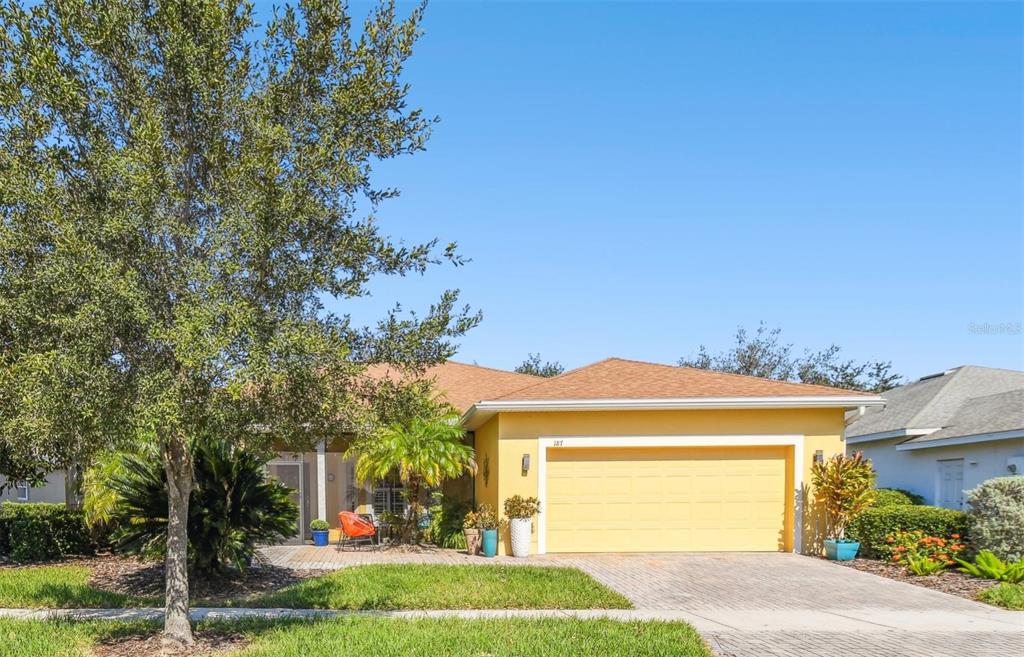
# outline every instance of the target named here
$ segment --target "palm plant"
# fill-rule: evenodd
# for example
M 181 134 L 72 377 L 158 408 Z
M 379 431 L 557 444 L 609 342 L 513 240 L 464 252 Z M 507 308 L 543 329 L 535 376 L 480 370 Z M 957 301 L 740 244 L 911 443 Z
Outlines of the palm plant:
M 109 526 L 117 513 L 119 497 L 116 491 L 109 484 L 115 477 L 124 476 L 126 471 L 125 462 L 126 454 L 112 451 L 101 455 L 84 473 L 82 482 L 83 510 L 86 523 L 92 528 Z
M 406 422 L 393 423 L 384 427 L 367 439 L 356 442 L 346 451 L 346 458 L 356 458 L 355 471 L 357 478 L 363 481 L 382 481 L 396 473 L 405 488 L 412 519 L 418 519 L 422 511 L 421 494 L 425 487 L 438 487 L 445 481 L 476 470 L 473 448 L 463 442 L 464 433 L 458 423 L 458 416 L 452 412 L 425 417 L 414 417 Z M 409 541 L 418 524 L 409 521 L 403 528 L 402 540 Z
M 276 482 L 265 480 L 264 459 L 255 453 L 233 448 L 215 438 L 195 441 L 192 450 L 195 483 L 190 498 L 188 524 L 190 570 L 199 575 L 210 576 L 222 573 L 230 567 L 244 571 L 253 557 L 258 544 L 276 542 L 295 534 L 298 512 L 287 488 Z M 114 535 L 117 548 L 123 552 L 149 557 L 162 556 L 165 550 L 168 501 L 165 469 L 158 459 L 128 455 L 121 457 L 119 469 L 108 481 L 107 486 L 116 498 L 114 517 L 120 526 Z

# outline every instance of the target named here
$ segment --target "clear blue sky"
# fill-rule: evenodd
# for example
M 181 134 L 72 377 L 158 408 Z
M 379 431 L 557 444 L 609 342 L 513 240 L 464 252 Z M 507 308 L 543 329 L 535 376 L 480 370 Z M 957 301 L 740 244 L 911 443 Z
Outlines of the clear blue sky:
M 797 347 L 822 348 L 835 341 L 852 358 L 890 360 L 910 378 L 966 363 L 1024 369 L 1024 191 L 1024 142 L 1021 3 L 740 4 L 708 3 L 432 3 L 428 9 L 424 37 L 407 71 L 415 102 L 442 119 L 425 153 L 378 167 L 380 183 L 400 187 L 402 198 L 382 206 L 380 218 L 387 231 L 412 241 L 434 237 L 458 241 L 472 264 L 374 285 L 375 298 L 333 307 L 363 320 L 378 316 L 396 300 L 422 309 L 446 287 L 459 287 L 465 301 L 484 312 L 484 322 L 464 339 L 457 359 L 510 369 L 532 351 L 574 367 L 612 355 L 670 363 L 706 344 L 713 350 L 730 346 L 736 326 L 777 325 Z

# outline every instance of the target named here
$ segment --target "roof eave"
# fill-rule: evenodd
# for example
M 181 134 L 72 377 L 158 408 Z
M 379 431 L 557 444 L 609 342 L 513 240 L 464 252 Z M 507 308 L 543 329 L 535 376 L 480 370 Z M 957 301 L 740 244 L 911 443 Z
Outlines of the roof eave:
M 936 439 L 919 442 L 909 442 L 896 445 L 896 451 L 907 451 L 970 444 L 1024 438 L 1024 428 L 1004 431 Z
M 479 401 L 462 416 L 462 424 L 471 430 L 480 426 L 496 413 L 507 412 L 605 411 L 626 410 L 709 410 L 732 409 L 850 408 L 883 406 L 885 402 L 882 397 L 875 395 L 820 395 L 812 396 L 732 397 L 704 397 L 635 399 L 521 400 Z
M 937 428 L 903 428 L 894 430 L 851 436 L 847 436 L 846 440 L 847 444 L 853 444 L 898 438 L 912 438 L 924 436 L 934 433 L 941 430 L 941 426 Z

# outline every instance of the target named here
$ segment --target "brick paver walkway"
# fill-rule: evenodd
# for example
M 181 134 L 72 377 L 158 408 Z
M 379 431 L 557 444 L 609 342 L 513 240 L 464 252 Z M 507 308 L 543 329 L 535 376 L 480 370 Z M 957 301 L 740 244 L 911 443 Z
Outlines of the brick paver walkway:
M 385 552 L 345 552 L 301 546 L 267 548 L 265 554 L 276 565 L 297 568 L 333 569 L 372 563 L 518 564 L 575 566 L 629 598 L 646 618 L 683 619 L 694 625 L 720 657 L 890 657 L 897 654 L 906 657 L 1024 657 L 1024 613 L 1012 612 L 832 564 L 820 559 L 780 553 L 755 554 L 733 553 L 548 555 L 521 560 L 503 557 L 487 560 L 451 551 L 416 554 Z

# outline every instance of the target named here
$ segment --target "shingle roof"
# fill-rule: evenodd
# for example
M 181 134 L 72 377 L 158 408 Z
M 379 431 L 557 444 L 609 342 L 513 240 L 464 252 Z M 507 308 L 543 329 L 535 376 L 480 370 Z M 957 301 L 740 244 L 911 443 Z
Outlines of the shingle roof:
M 465 411 L 478 401 L 494 398 L 525 386 L 531 385 L 544 379 L 535 376 L 452 361 L 448 361 L 442 364 L 429 368 L 422 377 L 433 382 L 438 392 L 461 413 Z M 370 365 L 365 372 L 372 377 L 386 377 L 400 380 L 406 376 L 401 370 L 385 364 Z
M 968 399 L 953 416 L 947 426 L 936 432 L 905 441 L 909 443 L 926 443 L 930 441 L 965 436 L 971 436 L 1016 430 L 1024 430 L 1024 388 L 1017 390 Z
M 885 392 L 886 406 L 880 409 L 870 409 L 847 427 L 847 437 L 851 438 L 908 429 L 943 429 L 925 438 L 934 439 L 1006 430 L 998 428 L 1008 423 L 1014 424 L 1022 405 L 1010 408 L 1017 398 L 1016 394 L 1002 395 L 1011 392 L 1024 391 L 1024 372 L 974 366 L 961 366 Z M 1018 423 L 1009 429 L 1023 427 L 1024 423 Z
M 699 369 L 658 364 L 615 358 L 610 358 L 532 384 L 490 399 L 495 401 L 632 399 L 666 399 L 706 397 L 852 396 L 867 394 L 824 386 L 793 383 Z

